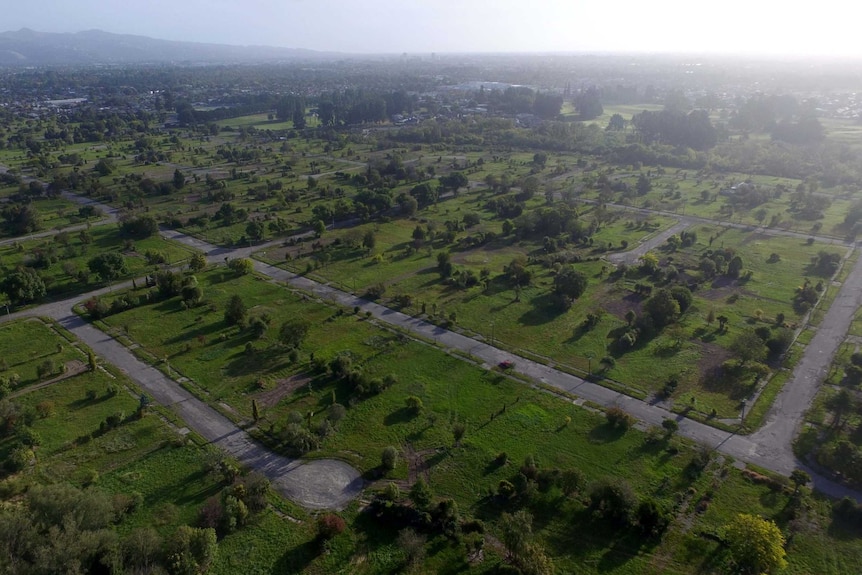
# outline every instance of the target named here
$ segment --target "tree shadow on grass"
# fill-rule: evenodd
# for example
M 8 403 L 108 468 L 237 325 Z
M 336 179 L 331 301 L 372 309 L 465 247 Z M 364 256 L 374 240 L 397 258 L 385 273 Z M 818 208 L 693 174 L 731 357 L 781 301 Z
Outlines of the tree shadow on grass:
M 178 312 L 183 311 L 182 307 L 178 298 L 169 298 L 153 305 L 152 310 L 164 313 L 174 313 Z
M 533 307 L 528 311 L 521 315 L 518 321 L 521 325 L 530 326 L 536 326 L 543 325 L 557 318 L 562 313 L 555 304 L 553 295 L 548 293 L 533 297 L 530 301 Z
M 271 371 L 278 360 L 282 358 L 282 350 L 275 348 L 263 350 L 256 350 L 253 354 L 249 354 L 243 351 L 233 354 L 233 358 L 224 368 L 225 374 L 231 377 L 241 376 L 266 371 Z
M 708 343 L 715 341 L 717 333 L 717 330 L 709 330 L 705 327 L 699 327 L 693 332 L 693 336 L 703 342 Z
M 320 554 L 320 545 L 316 538 L 291 548 L 278 559 L 273 567 L 273 573 L 302 573 Z
M 627 430 L 613 426 L 608 423 L 602 423 L 592 429 L 588 435 L 588 439 L 590 443 L 597 444 L 609 443 L 618 440 L 624 436 Z
M 386 415 L 383 422 L 385 426 L 389 426 L 407 423 L 413 420 L 416 416 L 412 410 L 406 407 L 402 407 Z
M 225 326 L 220 322 L 210 323 L 212 324 L 203 325 L 190 331 L 185 331 L 163 342 L 167 345 L 178 343 L 196 341 L 201 336 L 206 337 L 221 330 Z
M 753 392 L 757 382 L 750 376 L 744 379 L 737 378 L 725 373 L 721 366 L 717 366 L 704 374 L 701 381 L 701 385 L 705 391 L 722 394 L 733 400 L 741 400 L 750 396 Z

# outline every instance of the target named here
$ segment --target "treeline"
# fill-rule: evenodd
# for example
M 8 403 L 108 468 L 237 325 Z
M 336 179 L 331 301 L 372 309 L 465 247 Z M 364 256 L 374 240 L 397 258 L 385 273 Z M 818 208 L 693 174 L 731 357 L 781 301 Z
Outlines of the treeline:
M 487 105 L 489 112 L 512 115 L 521 114 L 533 114 L 545 119 L 553 119 L 560 115 L 563 102 L 562 95 L 546 92 L 539 92 L 527 87 L 518 86 L 508 88 L 504 91 L 498 90 L 485 90 L 483 86 L 474 96 L 476 104 Z
M 386 121 L 391 115 L 406 113 L 411 115 L 418 106 L 418 96 L 409 94 L 402 90 L 398 90 L 390 92 L 380 92 L 358 88 L 324 93 L 317 100 L 317 114 L 323 126 L 337 126 L 367 123 L 376 123 Z
M 695 110 L 686 114 L 679 112 L 664 110 L 659 112 L 644 111 L 633 116 L 631 122 L 642 142 L 648 144 L 659 143 L 690 148 L 699 151 L 707 150 L 715 146 L 718 141 L 718 132 L 711 122 L 708 113 L 704 110 Z

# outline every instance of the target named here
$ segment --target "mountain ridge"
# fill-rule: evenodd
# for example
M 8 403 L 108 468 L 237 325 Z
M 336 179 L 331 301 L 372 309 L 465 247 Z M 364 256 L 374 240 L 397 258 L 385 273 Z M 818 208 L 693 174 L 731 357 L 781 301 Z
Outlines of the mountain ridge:
M 286 61 L 316 61 L 351 57 L 347 54 L 317 51 L 299 48 L 288 48 L 256 45 L 244 46 L 157 39 L 146 36 L 127 34 L 117 34 L 98 29 L 69 33 L 40 32 L 29 28 L 22 28 L 16 31 L 0 32 L 0 66 L 83 65 L 116 64 L 175 63 L 244 63 Z

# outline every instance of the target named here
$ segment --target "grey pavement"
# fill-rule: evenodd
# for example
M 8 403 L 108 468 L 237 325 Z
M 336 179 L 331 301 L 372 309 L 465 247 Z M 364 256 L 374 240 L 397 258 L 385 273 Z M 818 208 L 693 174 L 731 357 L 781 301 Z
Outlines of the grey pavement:
M 304 507 L 311 509 L 342 509 L 363 490 L 364 483 L 357 470 L 345 462 L 331 459 L 307 460 L 292 459 L 273 453 L 256 442 L 243 430 L 204 402 L 198 399 L 160 371 L 138 359 L 133 353 L 110 336 L 94 327 L 70 310 L 73 303 L 94 294 L 88 294 L 0 318 L 0 322 L 35 315 L 51 317 L 91 348 L 97 355 L 118 368 L 134 381 L 157 402 L 170 408 L 194 431 L 244 464 L 264 474 L 271 482 L 274 489 Z M 97 292 L 106 293 L 107 288 Z
M 681 232 L 688 228 L 691 224 L 687 221 L 680 221 L 669 228 L 651 236 L 632 249 L 624 252 L 616 252 L 612 253 L 607 256 L 610 261 L 617 264 L 624 263 L 628 265 L 632 265 L 638 262 L 639 258 L 651 250 L 662 245 L 673 235 Z
M 514 362 L 516 371 L 535 380 L 603 406 L 619 406 L 648 425 L 660 425 L 665 418 L 678 420 L 680 434 L 733 457 L 785 475 L 800 467 L 810 474 L 817 489 L 833 497 L 848 496 L 862 502 L 862 494 L 820 475 L 797 460 L 792 450 L 792 442 L 839 345 L 844 339 L 855 311 L 862 301 L 862 262 L 860 258 L 846 280 L 791 377 L 779 394 L 767 417 L 764 427 L 750 436 L 743 436 L 714 428 L 582 379 L 375 303 L 259 261 L 254 262 L 256 271 L 273 279 L 347 307 L 359 306 L 379 320 L 435 342 L 444 348 L 461 350 L 492 367 L 505 360 Z M 314 507 L 321 501 L 332 501 L 336 507 L 359 493 L 362 485 L 357 473 L 341 462 L 331 461 L 326 473 L 314 470 L 319 461 L 303 463 L 266 452 L 222 416 L 189 394 L 188 398 L 199 404 L 187 415 L 201 427 L 201 434 L 225 447 L 242 460 L 276 475 L 283 472 L 292 477 L 316 476 L 339 477 L 316 486 L 304 481 L 273 482 L 288 496 L 301 498 L 305 506 Z M 80 319 L 72 333 L 87 335 L 85 341 L 99 354 L 124 369 L 135 367 L 129 374 L 143 386 L 151 385 L 162 393 L 179 393 L 179 387 L 152 368 L 146 374 L 128 360 L 134 355 L 103 333 L 100 339 L 88 330 L 99 333 Z M 201 240 L 175 231 L 163 230 L 162 235 L 203 251 L 211 262 L 220 263 L 224 259 L 250 256 L 253 251 L 280 244 L 284 240 L 276 240 L 263 245 L 234 250 L 216 247 Z M 632 251 L 639 255 L 665 241 L 670 235 L 698 222 L 716 223 L 703 218 L 667 213 L 679 220 L 673 227 L 649 239 Z M 807 238 L 810 234 L 723 222 L 722 224 L 766 234 Z M 54 312 L 68 310 L 67 302 L 59 302 L 31 310 L 27 315 L 48 315 L 69 321 L 68 311 L 58 317 Z M 824 242 L 847 245 L 854 244 L 833 238 L 821 238 Z M 169 405 L 184 405 L 189 399 L 178 402 L 165 395 Z M 341 497 L 332 491 L 332 484 L 340 485 Z M 647 213 L 644 209 L 619 206 L 624 209 Z M 623 262 L 632 255 L 619 254 Z M 74 299 L 85 299 L 89 294 Z

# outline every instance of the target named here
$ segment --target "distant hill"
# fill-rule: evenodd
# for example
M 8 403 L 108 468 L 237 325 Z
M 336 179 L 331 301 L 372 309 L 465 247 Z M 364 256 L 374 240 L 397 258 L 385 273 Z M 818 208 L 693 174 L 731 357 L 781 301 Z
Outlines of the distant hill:
M 346 57 L 348 55 L 300 49 L 259 46 L 239 46 L 160 40 L 143 36 L 114 34 L 98 30 L 93 30 L 75 33 L 43 33 L 24 28 L 20 30 L 0 33 L 0 66 L 80 65 L 93 64 L 160 63 L 236 63 L 295 60 L 321 60 Z

